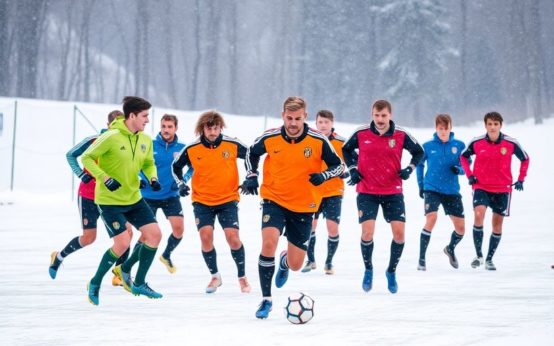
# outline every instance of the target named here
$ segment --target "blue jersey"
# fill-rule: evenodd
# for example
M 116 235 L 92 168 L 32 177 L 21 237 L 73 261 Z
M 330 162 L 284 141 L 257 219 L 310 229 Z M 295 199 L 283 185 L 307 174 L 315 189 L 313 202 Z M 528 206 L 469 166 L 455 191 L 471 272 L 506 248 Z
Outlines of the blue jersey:
M 419 188 L 428 191 L 432 191 L 444 194 L 459 194 L 460 187 L 457 174 L 453 173 L 452 167 L 457 166 L 460 170 L 460 175 L 464 174 L 460 162 L 460 156 L 466 145 L 461 141 L 453 138 L 455 133 L 451 132 L 448 142 L 442 142 L 435 132 L 433 139 L 423 144 L 425 155 L 417 167 L 417 177 Z M 427 169 L 424 176 L 425 163 L 427 162 Z
M 165 141 L 159 133 L 153 141 L 154 160 L 157 170 L 158 180 L 161 185 L 161 190 L 154 192 L 151 188 L 148 181 L 145 188 L 141 189 L 142 196 L 147 199 L 151 199 L 160 200 L 179 196 L 178 189 L 172 174 L 172 164 L 174 159 L 185 146 L 183 143 L 178 142 L 177 134 L 174 138 L 173 141 L 169 143 Z M 141 172 L 141 179 L 147 181 L 144 176 Z

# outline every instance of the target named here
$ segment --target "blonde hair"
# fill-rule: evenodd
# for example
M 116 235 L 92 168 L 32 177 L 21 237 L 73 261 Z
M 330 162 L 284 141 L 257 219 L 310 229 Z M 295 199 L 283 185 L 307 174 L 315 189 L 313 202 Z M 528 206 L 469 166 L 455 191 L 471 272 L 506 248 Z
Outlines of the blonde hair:
M 296 111 L 300 109 L 304 109 L 304 111 L 307 107 L 305 100 L 298 96 L 289 96 L 285 101 L 283 105 L 283 111 Z

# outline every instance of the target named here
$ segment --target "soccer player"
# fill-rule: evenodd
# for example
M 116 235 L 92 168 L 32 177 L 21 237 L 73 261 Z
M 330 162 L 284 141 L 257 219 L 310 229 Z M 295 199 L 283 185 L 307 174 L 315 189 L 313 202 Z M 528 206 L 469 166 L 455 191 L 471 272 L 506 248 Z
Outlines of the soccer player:
M 402 189 L 402 180 L 407 180 L 412 172 L 423 157 L 423 149 L 409 133 L 395 124 L 392 120 L 392 106 L 387 100 L 377 100 L 372 107 L 372 123 L 358 128 L 343 146 L 344 159 L 350 171 L 350 185 L 356 185 L 359 222 L 362 228 L 361 249 L 365 270 L 362 285 L 364 291 L 369 292 L 372 288 L 373 277 L 372 254 L 374 246 L 373 238 L 379 206 L 381 205 L 386 222 L 390 223 L 393 235 L 390 252 L 390 259 L 386 274 L 388 288 L 391 293 L 396 293 L 398 289 L 396 278 L 396 268 L 398 264 L 403 250 L 405 238 L 405 207 Z M 401 164 L 403 149 L 408 150 L 412 157 L 409 165 L 402 169 Z M 358 159 L 353 155 L 358 150 Z
M 501 114 L 497 112 L 489 112 L 484 117 L 486 134 L 473 139 L 462 154 L 461 163 L 473 191 L 474 222 L 473 231 L 473 238 L 477 256 L 471 263 L 472 268 L 476 268 L 485 263 L 485 270 L 497 270 L 492 260 L 501 238 L 503 221 L 504 217 L 509 216 L 512 185 L 517 191 L 522 191 L 530 160 L 529 156 L 515 139 L 501 132 L 503 121 Z M 483 233 L 483 224 L 487 207 L 492 208 L 492 229 L 487 256 L 484 263 L 482 251 Z M 518 179 L 513 183 L 511 169 L 512 155 L 514 155 L 521 161 Z M 470 167 L 470 158 L 475 154 L 475 159 L 472 167 Z
M 51 255 L 51 260 L 49 268 L 49 273 L 52 279 L 56 278 L 58 269 L 65 257 L 78 250 L 91 244 L 96 240 L 97 230 L 97 222 L 100 215 L 97 206 L 94 202 L 95 180 L 86 169 L 82 169 L 76 159 L 97 139 L 99 135 L 95 135 L 86 138 L 66 153 L 67 160 L 73 172 L 81 180 L 78 191 L 78 205 L 82 223 L 82 235 L 74 238 L 60 251 L 54 251 Z M 108 128 L 113 121 L 118 117 L 123 117 L 123 113 L 117 109 L 108 114 Z M 116 263 L 121 264 L 127 259 L 129 252 L 128 248 L 121 257 L 119 257 Z M 111 283 L 115 286 L 120 286 L 121 282 L 118 277 L 114 275 Z M 127 224 L 127 230 L 132 238 L 132 231 L 129 224 Z M 100 134 L 104 133 L 107 129 L 101 129 Z
M 161 294 L 150 288 L 145 279 L 154 257 L 161 238 L 161 231 L 151 210 L 142 197 L 139 190 L 139 171 L 143 171 L 154 191 L 161 189 L 153 157 L 152 139 L 143 133 L 144 127 L 149 121 L 148 117 L 151 104 L 140 97 L 128 96 L 123 99 L 124 118 L 117 119 L 111 124 L 111 129 L 100 136 L 82 155 L 82 163 L 98 182 L 95 189 L 95 200 L 109 235 L 113 240 L 113 246 L 104 253 L 95 275 L 88 284 L 88 299 L 94 305 L 99 305 L 99 291 L 103 277 L 122 254 L 129 248 L 130 236 L 124 229 L 127 221 L 142 233 L 144 242 L 140 247 L 140 251 L 136 251 L 122 264 L 114 268 L 114 273 L 122 279 L 124 288 L 135 295 L 145 295 L 150 298 L 162 298 Z M 133 283 L 130 276 L 131 266 L 138 261 L 139 266 Z
M 307 254 L 308 260 L 301 272 L 308 272 L 316 268 L 316 263 L 314 254 L 316 239 L 316 231 L 319 215 L 323 215 L 326 220 L 326 224 L 328 232 L 327 249 L 327 255 L 324 268 L 324 272 L 329 275 L 334 274 L 334 268 L 332 262 L 339 244 L 339 226 L 341 214 L 341 209 L 344 187 L 343 177 L 336 177 L 327 181 L 319 186 L 322 198 L 319 210 L 314 215 Z M 345 141 L 344 138 L 335 133 L 334 124 L 334 116 L 332 112 L 328 110 L 320 110 L 316 116 L 316 129 L 326 136 L 338 155 L 342 158 L 342 147 Z M 322 169 L 326 169 L 327 167 L 324 162 Z
M 144 199 L 152 210 L 155 217 L 158 209 L 161 209 L 171 225 L 172 233 L 168 238 L 166 248 L 159 258 L 170 273 L 175 273 L 177 269 L 174 265 L 170 257 L 172 252 L 179 244 L 183 236 L 184 230 L 184 224 L 183 211 L 179 196 L 177 184 L 174 180 L 172 172 L 172 164 L 175 158 L 184 147 L 184 144 L 180 143 L 176 134 L 178 127 L 178 118 L 174 115 L 166 114 L 161 117 L 160 132 L 153 141 L 154 159 L 157 170 L 158 178 L 162 188 L 158 191 L 154 191 L 147 183 L 147 177 L 141 172 L 141 192 Z M 142 236 L 138 244 L 142 243 L 143 239 Z
M 344 165 L 326 137 L 320 133 L 309 128 L 305 122 L 307 117 L 305 100 L 293 95 L 285 100 L 282 114 L 283 126 L 268 130 L 255 140 L 248 150 L 246 159 L 247 177 L 241 186 L 242 194 L 258 195 L 258 167 L 261 155 L 266 154 L 263 170 L 263 182 L 261 187 L 262 207 L 262 247 L 258 267 L 263 299 L 255 314 L 257 318 L 267 318 L 272 308 L 271 285 L 275 269 L 275 255 L 280 235 L 285 231 L 288 243 L 287 249 L 280 254 L 278 273 L 275 279 L 276 286 L 281 287 L 286 283 L 290 269 L 297 271 L 301 269 L 309 242 L 313 215 L 319 208 L 321 201 L 321 194 L 317 186 L 332 178 L 340 176 L 344 171 Z M 323 163 L 327 164 L 327 169 L 321 172 Z
M 245 250 L 239 235 L 238 203 L 240 198 L 238 191 L 239 185 L 239 178 L 237 164 L 237 158 L 245 159 L 247 147 L 238 140 L 222 134 L 222 129 L 226 126 L 223 118 L 217 111 L 208 111 L 201 114 L 196 125 L 195 132 L 199 136 L 197 140 L 189 144 L 178 154 L 173 164 L 173 174 L 179 188 L 180 195 L 184 197 L 189 194 L 189 189 L 182 177 L 184 166 L 191 166 L 193 170 L 192 179 L 192 193 L 193 209 L 201 241 L 201 248 L 203 257 L 212 276 L 205 293 L 214 293 L 222 285 L 222 281 L 217 264 L 216 250 L 213 243 L 215 218 L 217 217 L 231 250 L 232 257 L 237 266 L 240 289 L 244 293 L 250 292 L 251 288 L 245 274 Z
M 454 227 L 450 242 L 442 251 L 448 256 L 451 267 L 458 268 L 458 262 L 454 252 L 455 247 L 461 240 L 465 232 L 464 212 L 458 177 L 464 173 L 460 163 L 460 156 L 465 147 L 463 142 L 454 138 L 454 132 L 452 132 L 452 120 L 449 114 L 438 114 L 435 118 L 435 132 L 433 139 L 423 144 L 424 155 L 416 170 L 420 197 L 424 199 L 424 206 L 426 221 L 420 237 L 420 254 L 417 270 L 426 271 L 426 262 L 425 257 L 431 234 L 436 223 L 439 206 L 442 204 L 446 215 L 449 215 Z M 424 168 L 427 161 L 427 169 Z

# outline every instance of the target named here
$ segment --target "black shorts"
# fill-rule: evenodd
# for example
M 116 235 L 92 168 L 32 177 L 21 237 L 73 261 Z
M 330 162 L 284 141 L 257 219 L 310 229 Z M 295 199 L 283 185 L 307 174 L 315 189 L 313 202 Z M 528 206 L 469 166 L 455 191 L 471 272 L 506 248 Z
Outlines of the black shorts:
M 150 208 L 142 198 L 136 203 L 128 206 L 110 205 L 98 205 L 99 210 L 109 235 L 111 238 L 118 235 L 126 230 L 126 222 L 130 223 L 137 229 L 145 225 L 156 222 L 155 218 Z
M 342 196 L 332 196 L 330 197 L 325 197 L 323 198 L 318 211 L 314 215 L 314 219 L 318 219 L 321 214 L 322 214 L 324 218 L 328 219 L 340 224 L 341 210 L 342 200 Z
M 157 211 L 161 208 L 166 218 L 173 216 L 178 216 L 183 217 L 183 211 L 181 203 L 179 197 L 171 197 L 164 199 L 144 199 L 145 201 L 151 209 L 155 217 L 157 215 Z
M 274 227 L 278 229 L 281 235 L 285 235 L 290 243 L 306 251 L 307 250 L 310 237 L 312 222 L 314 213 L 309 212 L 305 213 L 295 212 L 289 210 L 269 200 L 263 200 L 262 205 L 262 229 L 268 227 Z
M 358 215 L 360 224 L 369 220 L 376 220 L 379 207 L 381 205 L 386 222 L 397 221 L 405 222 L 405 207 L 403 194 L 380 195 L 359 193 L 357 197 Z
M 450 215 L 455 217 L 464 218 L 464 210 L 461 195 L 444 194 L 433 191 L 424 191 L 424 203 L 425 215 L 433 212 L 437 212 L 441 203 L 446 215 Z
M 509 216 L 510 212 L 511 193 L 507 192 L 501 193 L 488 192 L 483 190 L 478 189 L 473 191 L 473 204 L 474 208 L 478 206 L 483 205 L 492 209 L 494 213 L 498 214 L 502 216 Z
M 230 228 L 239 229 L 238 208 L 238 201 L 231 201 L 220 205 L 210 206 L 197 202 L 193 202 L 193 213 L 194 211 L 196 225 L 198 230 L 205 226 L 214 226 L 216 215 L 222 228 Z
M 82 229 L 97 229 L 97 221 L 100 216 L 100 213 L 97 206 L 93 200 L 80 196 L 78 198 L 78 205 L 82 223 Z

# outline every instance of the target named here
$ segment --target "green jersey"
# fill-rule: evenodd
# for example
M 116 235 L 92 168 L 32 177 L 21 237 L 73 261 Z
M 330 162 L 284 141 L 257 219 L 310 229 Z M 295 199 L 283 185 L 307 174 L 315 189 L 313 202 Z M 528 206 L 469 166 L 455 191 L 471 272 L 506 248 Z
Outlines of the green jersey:
M 133 134 L 126 126 L 122 117 L 113 122 L 110 129 L 98 137 L 94 143 L 83 153 L 81 159 L 84 166 L 95 178 L 97 182 L 95 190 L 95 203 L 101 205 L 131 205 L 136 203 L 142 198 L 139 188 L 139 172 L 142 171 L 148 179 L 157 178 L 157 171 L 154 163 L 152 138 L 140 131 Z M 120 188 L 113 192 L 108 189 L 103 182 L 107 176 L 114 178 L 121 184 Z

